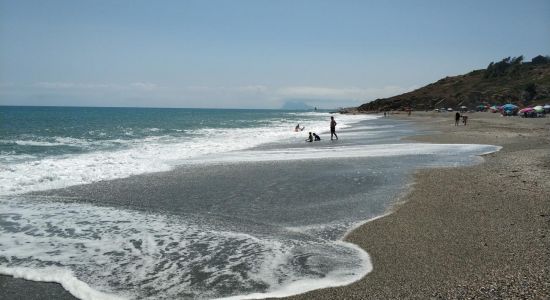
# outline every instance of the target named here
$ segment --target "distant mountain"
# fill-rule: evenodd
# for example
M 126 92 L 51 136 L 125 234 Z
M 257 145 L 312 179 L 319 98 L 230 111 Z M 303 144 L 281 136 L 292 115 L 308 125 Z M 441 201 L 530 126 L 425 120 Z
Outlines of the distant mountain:
M 445 78 L 411 92 L 383 99 L 377 99 L 371 102 L 358 106 L 359 111 L 397 110 L 404 109 L 408 107 L 419 110 L 431 110 L 435 108 L 458 108 L 463 105 L 472 108 L 480 104 L 497 104 L 512 103 L 522 106 L 533 104 L 550 103 L 550 57 L 538 55 L 529 62 L 523 62 L 523 56 L 512 58 L 508 57 L 496 63 L 491 62 L 486 69 L 475 70 L 467 74 Z
M 301 101 L 286 101 L 281 108 L 281 109 L 286 110 L 309 110 L 313 109 L 313 107 L 308 105 L 305 103 Z

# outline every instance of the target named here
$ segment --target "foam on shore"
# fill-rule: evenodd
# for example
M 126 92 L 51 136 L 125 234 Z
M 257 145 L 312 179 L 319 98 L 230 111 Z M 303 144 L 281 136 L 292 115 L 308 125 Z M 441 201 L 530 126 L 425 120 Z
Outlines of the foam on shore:
M 361 249 L 349 243 L 321 239 L 304 234 L 302 239 L 291 239 L 280 237 L 258 236 L 226 230 L 223 224 L 205 221 L 205 217 L 175 216 L 96 206 L 80 203 L 66 203 L 35 199 L 0 199 L 0 208 L 8 213 L 0 213 L 0 245 L 0 256 L 4 260 L 0 265 L 0 273 L 35 281 L 56 282 L 76 297 L 83 299 L 120 299 L 111 295 L 121 293 L 131 298 L 155 299 L 159 297 L 178 298 L 193 290 L 195 283 L 205 287 L 201 298 L 213 298 L 223 293 L 222 281 L 245 290 L 254 290 L 258 286 L 268 287 L 269 293 L 289 295 L 328 285 L 333 286 L 347 284 L 361 278 L 372 269 L 368 255 Z M 191 281 L 197 271 L 209 277 Z M 110 294 L 98 291 L 109 290 Z
M 98 290 L 108 290 L 115 294 L 128 292 L 128 298 L 180 298 L 186 295 L 196 296 L 189 278 L 200 281 L 201 297 L 218 297 L 225 294 L 218 289 L 221 281 L 229 285 L 239 284 L 239 291 L 264 291 L 257 293 L 244 294 L 219 299 L 250 299 L 288 296 L 322 288 L 347 285 L 361 278 L 372 270 L 373 266 L 367 253 L 357 246 L 340 240 L 323 239 L 312 233 L 316 228 L 282 228 L 304 238 L 295 240 L 279 236 L 259 236 L 232 231 L 214 222 L 208 222 L 208 216 L 184 216 L 136 211 L 120 207 L 112 208 L 80 203 L 69 203 L 30 198 L 22 199 L 11 197 L 0 197 L 0 217 L 0 243 L 1 273 L 28 280 L 58 282 L 72 294 L 81 299 L 120 299 Z M 115 151 L 111 160 L 97 155 L 101 152 L 42 162 L 14 172 L 17 176 L 37 174 L 60 177 L 51 179 L 51 183 L 16 181 L 21 186 L 16 192 L 50 188 L 123 177 L 148 172 L 171 169 L 175 165 L 188 163 L 196 164 L 355 158 L 413 156 L 424 156 L 435 159 L 426 165 L 466 164 L 476 160 L 477 155 L 498 151 L 500 147 L 490 145 L 401 143 L 368 145 L 341 144 L 324 140 L 320 143 L 308 143 L 306 147 L 271 150 L 249 148 L 264 140 L 251 142 L 243 148 L 232 149 L 228 143 L 216 149 L 216 141 L 207 141 L 197 148 L 176 143 L 145 144 L 137 148 Z M 196 151 L 200 156 L 185 156 L 186 151 Z M 174 153 L 175 145 L 185 148 L 182 153 Z M 203 276 L 193 277 L 197 269 Z M 339 225 L 348 227 L 349 223 L 343 222 Z M 117 163 L 126 156 L 127 161 Z
M 52 147 L 59 146 L 69 146 L 91 148 L 95 150 L 82 153 L 37 157 L 30 155 L 14 155 L 10 153 L 0 153 L 0 195 L 11 195 L 29 192 L 68 187 L 73 185 L 93 183 L 98 181 L 129 177 L 133 175 L 170 170 L 189 159 L 209 154 L 217 154 L 247 149 L 267 143 L 301 143 L 306 136 L 307 132 L 294 132 L 294 124 L 284 118 L 259 127 L 243 128 L 218 128 L 214 129 L 204 128 L 189 132 L 186 138 L 179 136 L 154 136 L 133 140 L 119 140 L 89 141 L 71 138 L 58 138 L 49 142 L 29 140 L 15 141 L 0 141 L 0 145 L 4 143 L 10 143 Z M 309 130 L 317 132 L 326 132 L 328 113 L 296 113 L 300 114 L 312 114 L 318 116 L 318 120 L 312 120 L 301 123 Z M 339 119 L 339 128 L 347 128 L 358 121 L 378 118 L 374 116 L 358 115 L 341 115 Z
M 217 300 L 228 300 L 251 299 L 280 298 L 305 293 L 313 290 L 325 288 L 343 286 L 348 285 L 360 279 L 372 271 L 373 267 L 370 257 L 364 250 L 357 245 L 342 241 L 334 242 L 355 250 L 362 256 L 361 272 L 351 274 L 345 270 L 339 270 L 335 272 L 328 273 L 325 277 L 318 279 L 305 279 L 297 280 L 279 287 L 275 290 L 263 293 L 256 293 L 233 296 L 229 297 L 217 298 Z
M 53 267 L 41 268 L 43 269 L 20 267 L 6 267 L 0 266 L 0 274 L 12 276 L 15 278 L 21 278 L 27 280 L 45 282 L 53 282 L 61 284 L 63 288 L 77 298 L 84 300 L 120 300 L 127 299 L 119 296 L 101 292 L 93 289 L 86 283 L 75 277 L 72 272 L 61 268 Z
M 418 143 L 376 144 L 372 145 L 348 146 L 338 145 L 337 141 L 332 145 L 330 140 L 324 143 L 313 143 L 311 148 L 293 148 L 273 150 L 249 150 L 212 155 L 208 155 L 188 160 L 187 163 L 209 163 L 242 162 L 279 161 L 288 160 L 306 160 L 348 158 L 389 157 L 397 156 L 420 155 L 452 156 L 455 161 L 457 157 L 466 160 L 470 160 L 476 156 L 493 152 L 498 151 L 501 147 L 490 145 L 466 144 L 440 144 Z

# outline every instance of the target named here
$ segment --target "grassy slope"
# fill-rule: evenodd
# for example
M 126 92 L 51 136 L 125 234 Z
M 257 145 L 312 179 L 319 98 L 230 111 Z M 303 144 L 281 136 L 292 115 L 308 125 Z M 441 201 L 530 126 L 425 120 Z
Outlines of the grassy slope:
M 411 92 L 388 98 L 380 99 L 361 105 L 358 109 L 363 111 L 384 110 L 390 109 L 395 110 L 411 107 L 420 110 L 424 110 L 445 107 L 457 108 L 463 105 L 472 108 L 482 103 L 496 104 L 503 103 L 514 103 L 521 106 L 550 102 L 550 64 L 536 65 L 525 62 L 514 76 L 508 75 L 490 78 L 485 78 L 486 69 L 476 70 L 464 75 L 448 77 Z M 526 87 L 532 83 L 536 85 L 536 94 L 533 100 L 526 101 Z

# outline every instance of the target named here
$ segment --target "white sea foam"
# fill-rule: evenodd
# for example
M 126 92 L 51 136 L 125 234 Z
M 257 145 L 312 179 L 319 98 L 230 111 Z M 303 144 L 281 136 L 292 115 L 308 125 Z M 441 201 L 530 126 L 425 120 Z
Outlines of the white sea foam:
M 323 144 L 319 144 L 313 143 L 311 148 L 295 148 L 272 150 L 250 150 L 212 155 L 188 160 L 187 163 L 195 163 L 247 162 L 292 160 L 349 158 L 374 157 L 384 157 L 414 155 L 434 155 L 447 156 L 445 155 L 457 156 L 471 159 L 472 156 L 498 151 L 501 147 L 490 145 L 466 144 L 439 144 L 417 143 L 379 144 L 355 146 L 344 146 L 338 145 L 334 146 L 329 143 Z
M 50 267 L 39 269 L 20 267 L 4 267 L 0 266 L 0 274 L 12 276 L 16 278 L 20 278 L 33 281 L 49 282 L 53 282 L 61 284 L 65 290 L 66 290 L 74 296 L 80 299 L 87 300 L 121 300 L 126 298 L 105 293 L 93 289 L 87 284 L 79 280 L 73 275 L 71 271 L 56 267 Z
M 341 241 L 337 241 L 336 243 L 354 250 L 361 258 L 361 266 L 356 270 L 360 270 L 359 272 L 339 269 L 333 272 L 330 272 L 322 278 L 314 279 L 304 279 L 296 280 L 278 287 L 274 290 L 263 293 L 254 293 L 228 297 L 216 298 L 219 300 L 259 299 L 272 298 L 280 298 L 303 293 L 313 290 L 324 288 L 342 286 L 348 285 L 360 279 L 364 276 L 372 271 L 373 267 L 370 257 L 363 249 L 354 244 Z
M 155 214 L 76 203 L 51 202 L 37 199 L 24 200 L 18 198 L 0 200 L 0 221 L 3 225 L 0 229 L 0 256 L 3 260 L 0 264 L 0 273 L 32 280 L 58 282 L 75 296 L 84 299 L 108 299 L 114 295 L 130 298 L 157 299 L 192 298 L 211 298 L 224 293 L 224 284 L 243 290 L 254 290 L 259 285 L 267 286 L 266 295 L 279 295 L 296 293 L 328 285 L 332 286 L 350 283 L 366 274 L 372 267 L 367 254 L 357 247 L 347 243 L 320 240 L 302 241 L 258 237 L 217 228 L 215 224 L 188 216 L 184 217 Z M 306 265 L 312 271 L 304 274 L 303 265 L 296 265 L 293 259 L 307 255 Z
M 221 153 L 251 148 L 268 142 L 284 142 L 303 141 L 308 133 L 292 131 L 295 125 L 284 119 L 263 127 L 232 129 L 200 129 L 193 132 L 191 137 L 187 138 L 164 136 L 150 136 L 146 138 L 137 140 L 112 140 L 100 141 L 101 143 L 110 144 L 116 143 L 125 145 L 122 149 L 114 150 L 98 150 L 86 153 L 47 157 L 38 159 L 13 159 L 12 155 L 4 155 L 0 161 L 6 162 L 0 175 L 0 195 L 11 195 L 26 192 L 59 188 L 80 184 L 125 177 L 145 173 L 169 170 L 191 158 L 209 154 Z M 319 132 L 326 131 L 328 114 L 318 114 L 319 120 L 306 121 L 301 124 L 308 130 Z M 56 138 L 54 142 L 48 142 L 49 146 L 60 145 L 74 145 L 85 146 L 92 142 L 85 140 L 69 138 Z M 362 115 L 356 116 L 338 116 L 340 128 L 345 128 L 358 121 L 375 117 Z
M 12 140 L 0 140 L 0 144 L 14 144 L 22 146 L 31 146 L 50 147 L 69 146 L 82 147 L 86 147 L 90 146 L 95 143 L 91 141 L 86 139 L 73 138 L 69 137 L 54 137 L 46 138 L 42 137 L 37 140 L 32 138 L 34 136 L 25 136 L 32 139 Z
M 74 295 L 83 299 L 105 299 L 114 295 L 125 297 L 150 299 L 187 297 L 210 298 L 223 294 L 219 284 L 237 285 L 244 290 L 264 290 L 263 292 L 231 297 L 225 299 L 244 299 L 288 296 L 323 287 L 346 285 L 359 279 L 373 269 L 367 253 L 358 247 L 341 241 L 316 240 L 307 242 L 286 240 L 228 231 L 224 226 L 188 216 L 182 217 L 92 206 L 88 204 L 24 200 L 17 198 L 0 197 L 0 259 L 0 273 L 19 276 L 32 280 L 59 282 Z M 349 146 L 322 141 L 305 148 L 276 150 L 244 150 L 275 140 L 298 141 L 303 144 L 303 132 L 296 133 L 289 129 L 293 125 L 283 120 L 265 128 L 220 130 L 204 129 L 196 132 L 197 138 L 181 141 L 168 136 L 151 137 L 131 144 L 125 149 L 114 151 L 103 151 L 10 164 L 0 172 L 0 193 L 10 194 L 127 176 L 152 171 L 167 170 L 178 164 L 187 163 L 229 162 L 304 159 L 422 155 L 465 157 L 496 151 L 498 147 L 483 145 L 388 144 L 382 145 Z M 316 275 L 305 274 L 293 264 L 293 259 L 307 253 L 307 265 Z M 325 129 L 326 122 L 313 121 L 301 124 L 319 133 Z M 338 116 L 339 125 L 346 126 L 364 117 L 350 116 L 349 120 Z M 296 234 L 315 230 L 314 226 L 288 229 Z M 191 280 L 201 280 L 198 288 Z M 196 277 L 192 272 L 200 272 L 203 276 Z M 370 131 L 382 128 L 363 128 Z

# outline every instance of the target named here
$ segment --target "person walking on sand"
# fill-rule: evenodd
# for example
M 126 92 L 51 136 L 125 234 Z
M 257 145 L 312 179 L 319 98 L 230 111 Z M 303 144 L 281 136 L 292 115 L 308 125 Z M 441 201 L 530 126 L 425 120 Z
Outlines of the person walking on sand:
M 455 126 L 458 126 L 459 124 L 460 119 L 461 117 L 459 112 L 456 112 L 455 117 Z
M 335 121 L 333 116 L 331 116 L 330 130 L 331 132 L 331 140 L 333 140 L 333 134 L 336 138 L 337 141 L 338 139 L 338 137 L 336 133 L 335 128 L 337 124 L 336 121 Z

